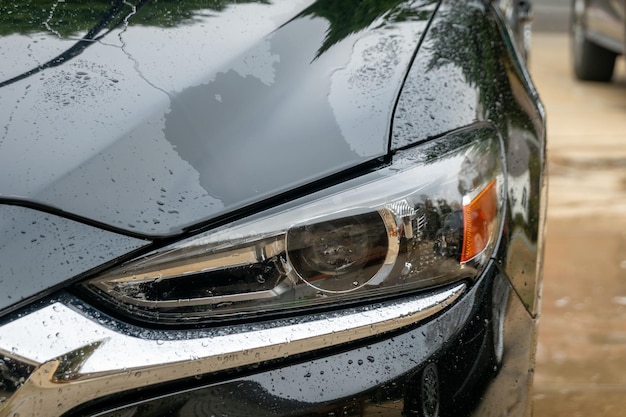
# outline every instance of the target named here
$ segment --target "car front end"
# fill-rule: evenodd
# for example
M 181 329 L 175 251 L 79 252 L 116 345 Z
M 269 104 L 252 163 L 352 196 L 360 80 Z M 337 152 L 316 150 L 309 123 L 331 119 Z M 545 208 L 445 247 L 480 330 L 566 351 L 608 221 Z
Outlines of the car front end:
M 545 115 L 511 30 L 497 5 L 484 1 L 311 2 L 206 3 L 186 10 L 167 2 L 112 2 L 95 15 L 95 24 L 66 28 L 54 13 L 79 13 L 73 4 L 55 4 L 41 17 L 52 36 L 15 29 L 1 41 L 12 44 L 45 38 L 59 53 L 47 59 L 18 61 L 24 69 L 4 68 L 0 104 L 6 117 L 0 154 L 7 173 L 0 182 L 0 224 L 3 230 L 0 254 L 0 416 L 392 416 L 529 415 L 539 303 L 545 209 Z M 32 110 L 46 110 L 32 124 Z

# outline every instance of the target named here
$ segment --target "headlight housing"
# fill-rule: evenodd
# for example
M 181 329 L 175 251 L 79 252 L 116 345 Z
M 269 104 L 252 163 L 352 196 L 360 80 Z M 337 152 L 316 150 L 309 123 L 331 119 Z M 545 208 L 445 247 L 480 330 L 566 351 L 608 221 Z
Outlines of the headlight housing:
M 343 183 L 158 250 L 81 284 L 91 296 L 132 319 L 162 324 L 194 323 L 290 310 L 299 310 L 350 302 L 360 302 L 465 280 L 472 281 L 478 276 L 492 255 L 500 237 L 505 200 L 505 182 L 502 146 L 497 132 L 490 126 L 482 125 L 477 128 L 465 129 L 414 148 L 398 152 L 390 165 Z

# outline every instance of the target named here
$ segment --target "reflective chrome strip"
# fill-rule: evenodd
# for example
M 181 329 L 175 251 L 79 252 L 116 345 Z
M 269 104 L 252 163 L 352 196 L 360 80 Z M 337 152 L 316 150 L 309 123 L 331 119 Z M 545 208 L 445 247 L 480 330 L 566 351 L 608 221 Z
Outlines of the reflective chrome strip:
M 0 327 L 0 354 L 13 360 L 37 364 L 27 381 L 4 401 L 0 403 L 0 417 L 42 415 L 51 416 L 60 415 L 79 405 L 97 398 L 132 389 L 259 363 L 349 342 L 397 329 L 420 321 L 442 310 L 454 302 L 467 289 L 464 283 L 428 295 L 416 296 L 383 304 L 312 316 L 304 320 L 293 320 L 236 326 L 226 329 L 211 329 L 196 337 L 190 331 L 188 339 L 171 340 L 142 338 L 118 332 L 60 302 L 50 305 Z

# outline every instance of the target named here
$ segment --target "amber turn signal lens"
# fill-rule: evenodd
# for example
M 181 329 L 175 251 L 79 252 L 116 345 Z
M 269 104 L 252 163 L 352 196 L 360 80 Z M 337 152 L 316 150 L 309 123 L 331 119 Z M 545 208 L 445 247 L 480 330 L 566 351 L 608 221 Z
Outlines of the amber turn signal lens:
M 466 262 L 474 258 L 482 252 L 488 245 L 491 237 L 496 218 L 498 201 L 496 186 L 496 180 L 492 180 L 476 197 L 463 206 L 463 212 L 464 232 L 463 247 L 461 257 L 461 262 Z

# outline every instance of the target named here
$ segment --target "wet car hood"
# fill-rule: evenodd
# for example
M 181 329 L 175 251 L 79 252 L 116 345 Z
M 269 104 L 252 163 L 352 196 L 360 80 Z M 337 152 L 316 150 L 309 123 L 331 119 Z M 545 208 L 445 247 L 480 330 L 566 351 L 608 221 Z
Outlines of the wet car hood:
M 0 6 L 0 167 L 0 198 L 19 197 L 140 234 L 159 235 L 176 233 L 182 228 L 281 193 L 386 154 L 393 107 L 412 56 L 436 6 L 436 1 L 359 2 L 355 1 L 208 1 L 167 1 L 155 2 L 93 1 L 87 9 L 82 2 L 43 2 L 40 8 L 25 2 Z

